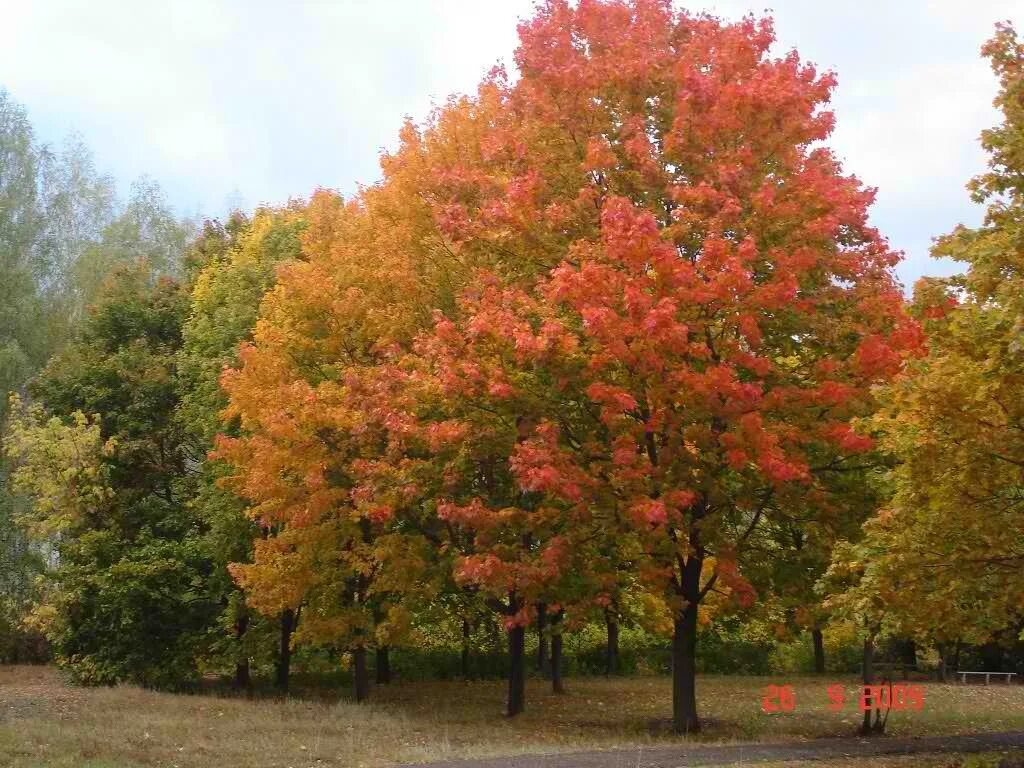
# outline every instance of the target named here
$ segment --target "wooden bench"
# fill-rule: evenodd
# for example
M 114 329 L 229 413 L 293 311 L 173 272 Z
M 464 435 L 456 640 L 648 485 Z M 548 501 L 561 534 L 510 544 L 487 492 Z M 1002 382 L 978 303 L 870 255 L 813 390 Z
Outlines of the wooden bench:
M 968 675 L 984 676 L 986 686 L 990 683 L 991 677 L 1003 677 L 1006 683 L 1008 684 L 1012 682 L 1012 678 L 1016 676 L 1016 673 L 994 672 L 960 671 L 955 672 L 961 677 L 961 683 L 966 684 Z

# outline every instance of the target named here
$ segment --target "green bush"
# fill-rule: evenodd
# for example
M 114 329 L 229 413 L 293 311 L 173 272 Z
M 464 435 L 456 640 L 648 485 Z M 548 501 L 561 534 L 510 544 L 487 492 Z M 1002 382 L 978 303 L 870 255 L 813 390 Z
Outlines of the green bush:
M 826 672 L 844 674 L 856 674 L 860 672 L 862 660 L 862 645 L 856 634 L 847 627 L 840 626 L 826 629 L 824 633 L 825 657 Z M 804 632 L 789 640 L 775 644 L 769 656 L 770 671 L 776 673 L 789 673 L 810 674 L 814 673 L 814 663 L 813 640 L 810 632 Z
M 132 548 L 123 548 L 105 531 L 82 535 L 73 551 L 79 557 L 67 559 L 60 567 L 61 588 L 58 599 L 58 617 L 47 633 L 58 664 L 77 685 L 110 685 L 126 680 L 148 687 L 171 689 L 190 686 L 198 677 L 197 661 L 206 629 L 215 621 L 217 609 L 198 588 L 204 564 L 189 543 L 142 539 Z
M 36 664 L 48 662 L 51 658 L 49 645 L 41 633 L 23 626 L 17 611 L 12 607 L 0 604 L 0 664 Z

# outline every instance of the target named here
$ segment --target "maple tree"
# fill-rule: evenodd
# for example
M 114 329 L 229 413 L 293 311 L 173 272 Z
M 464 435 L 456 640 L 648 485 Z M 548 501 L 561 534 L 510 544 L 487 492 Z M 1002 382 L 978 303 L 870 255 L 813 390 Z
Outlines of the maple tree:
M 674 635 L 674 724 L 680 732 L 699 728 L 693 675 L 700 604 L 750 603 L 755 592 L 741 571 L 744 545 L 763 519 L 782 519 L 794 505 L 820 516 L 849 502 L 850 486 L 835 480 L 873 446 L 850 422 L 873 409 L 870 385 L 890 379 L 920 342 L 920 327 L 906 315 L 891 271 L 898 258 L 866 220 L 873 192 L 846 175 L 821 142 L 833 127 L 825 106 L 834 81 L 790 55 L 771 59 L 771 23 L 750 18 L 736 24 L 676 12 L 665 2 L 548 4 L 520 28 L 519 79 L 512 84 L 495 69 L 474 98 L 450 101 L 422 130 L 407 125 L 398 151 L 384 158 L 385 180 L 337 215 L 306 263 L 290 267 L 269 297 L 241 370 L 224 381 L 247 436 L 222 442 L 221 454 L 241 469 L 233 481 L 265 526 L 282 526 L 256 546 L 255 563 L 235 569 L 257 602 L 312 606 L 330 638 L 352 633 L 356 662 L 372 623 L 365 609 L 341 619 L 331 610 L 369 603 L 385 540 L 399 549 L 437 543 L 454 558 L 455 575 L 507 618 L 511 657 L 509 714 L 523 709 L 523 632 L 539 603 L 571 610 L 608 601 L 616 564 L 630 562 Z M 616 557 L 595 557 L 600 542 L 615 541 Z
M 367 195 L 361 203 L 348 203 L 330 192 L 318 192 L 305 210 L 301 259 L 281 266 L 275 287 L 264 298 L 251 343 L 242 345 L 239 370 L 225 372 L 222 382 L 229 396 L 228 417 L 239 419 L 239 436 L 220 435 L 215 455 L 231 466 L 222 483 L 251 503 L 246 511 L 264 533 L 253 545 L 252 561 L 230 567 L 253 607 L 268 614 L 287 610 L 301 616 L 295 640 L 351 653 L 356 700 L 368 695 L 366 656 L 369 648 L 378 651 L 378 674 L 387 663 L 387 649 L 409 632 L 409 597 L 430 591 L 432 580 L 423 576 L 431 556 L 425 538 L 414 530 L 397 530 L 386 505 L 365 503 L 357 491 L 359 463 L 379 457 L 382 450 L 378 397 L 384 382 L 378 375 L 378 362 L 389 343 L 408 335 L 407 328 L 414 328 L 416 281 L 405 255 L 408 235 L 386 210 L 406 195 Z
M 974 202 L 988 204 L 984 224 L 974 229 L 961 226 L 935 243 L 933 256 L 953 258 L 967 267 L 963 274 L 944 279 L 926 278 L 916 285 L 914 308 L 928 332 L 928 356 L 912 363 L 881 395 L 882 409 L 872 423 L 883 433 L 882 445 L 898 462 L 886 479 L 891 498 L 865 526 L 864 538 L 835 551 L 832 574 L 850 581 L 850 588 L 836 603 L 871 616 L 881 631 L 902 632 L 936 644 L 944 651 L 960 641 L 982 643 L 1019 622 L 1024 585 L 1021 579 L 1024 484 L 1024 299 L 1024 74 L 1024 48 L 1011 25 L 998 25 L 995 36 L 982 48 L 1001 84 L 995 104 L 1003 112 L 1003 124 L 982 133 L 982 145 L 990 154 L 989 169 L 968 184 Z
M 233 425 L 222 421 L 220 414 L 226 404 L 226 396 L 218 385 L 223 367 L 237 364 L 237 345 L 251 336 L 262 296 L 274 283 L 277 265 L 300 256 L 299 234 L 304 226 L 304 202 L 293 201 L 281 209 L 260 208 L 250 217 L 235 213 L 225 225 L 210 221 L 185 256 L 192 273 L 189 315 L 182 328 L 182 346 L 178 356 L 176 383 L 181 396 L 175 419 L 184 427 L 192 456 L 198 461 L 210 450 L 216 433 L 237 431 Z M 250 659 L 263 656 L 274 627 L 246 607 L 244 597 L 226 569 L 230 563 L 247 560 L 259 531 L 245 514 L 242 500 L 217 485 L 218 478 L 225 474 L 225 467 L 219 462 L 204 461 L 180 480 L 180 492 L 204 527 L 202 542 L 212 566 L 208 583 L 210 591 L 224 608 L 220 621 L 223 629 L 212 645 L 234 661 L 234 683 L 238 688 L 250 686 Z M 290 668 L 290 634 L 295 617 L 284 614 L 277 621 L 276 685 L 287 691 Z M 217 654 L 210 653 L 209 664 Z
M 520 28 L 519 79 L 511 84 L 496 70 L 480 87 L 477 112 L 491 118 L 428 178 L 434 220 L 449 249 L 474 276 L 407 358 L 403 428 L 448 443 L 437 515 L 474 532 L 473 549 L 458 560 L 459 576 L 503 602 L 512 633 L 532 619 L 532 604 L 548 593 L 571 592 L 592 530 L 614 531 L 674 628 L 674 725 L 680 732 L 698 729 L 694 680 L 699 605 L 716 589 L 740 603 L 753 600 L 753 589 L 740 570 L 744 544 L 760 522 L 798 503 L 810 509 L 842 504 L 845 496 L 831 479 L 873 444 L 850 428 L 852 418 L 872 411 L 871 385 L 889 379 L 921 341 L 919 325 L 905 315 L 892 268 L 899 258 L 866 220 L 873 192 L 842 172 L 830 152 L 819 145 L 834 123 L 824 107 L 835 81 L 790 55 L 771 59 L 771 22 L 749 18 L 735 24 L 673 11 L 667 2 L 548 2 Z M 427 135 L 443 135 L 448 115 L 440 116 Z

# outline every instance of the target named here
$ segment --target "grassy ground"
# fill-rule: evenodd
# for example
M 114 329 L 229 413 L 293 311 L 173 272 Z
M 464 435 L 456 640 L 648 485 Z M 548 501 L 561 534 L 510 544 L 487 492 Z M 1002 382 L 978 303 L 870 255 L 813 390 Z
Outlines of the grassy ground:
M 399 683 L 374 690 L 371 706 L 355 706 L 344 699 L 294 698 L 284 701 L 156 693 L 131 687 L 91 690 L 66 687 L 52 668 L 0 667 L 0 766 L 22 768 L 134 768 L 138 766 L 255 768 L 325 766 L 378 766 L 451 758 L 669 743 L 679 740 L 666 732 L 665 716 L 670 712 L 670 682 L 665 678 L 569 679 L 567 696 L 551 695 L 542 680 L 529 681 L 527 713 L 511 722 L 501 717 L 503 686 L 497 682 Z M 843 712 L 830 712 L 826 688 L 834 678 L 780 679 L 706 676 L 698 680 L 698 694 L 706 726 L 701 742 L 776 741 L 852 734 L 861 716 L 856 707 L 856 682 L 846 678 L 847 703 Z M 925 704 L 922 712 L 893 712 L 888 731 L 895 735 L 928 735 L 1024 729 L 1024 686 L 965 686 L 925 684 Z M 795 712 L 769 715 L 761 711 L 763 688 L 770 683 L 793 685 L 796 696 Z M 933 765 L 958 765 L 947 756 Z M 919 756 L 916 762 L 891 765 L 929 765 Z M 873 765 L 889 765 L 874 758 Z

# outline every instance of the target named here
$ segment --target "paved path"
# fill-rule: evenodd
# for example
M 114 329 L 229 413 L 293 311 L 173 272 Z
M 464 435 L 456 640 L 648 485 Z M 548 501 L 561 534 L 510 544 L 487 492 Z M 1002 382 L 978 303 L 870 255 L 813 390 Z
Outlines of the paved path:
M 523 755 L 508 757 L 450 761 L 426 764 L 421 768 L 542 768 L 680 768 L 684 766 L 726 766 L 752 764 L 761 762 L 818 761 L 854 757 L 921 753 L 978 752 L 1008 748 L 1024 748 L 1024 731 L 968 735 L 907 738 L 841 738 L 770 744 L 688 746 L 684 745 L 555 754 Z

